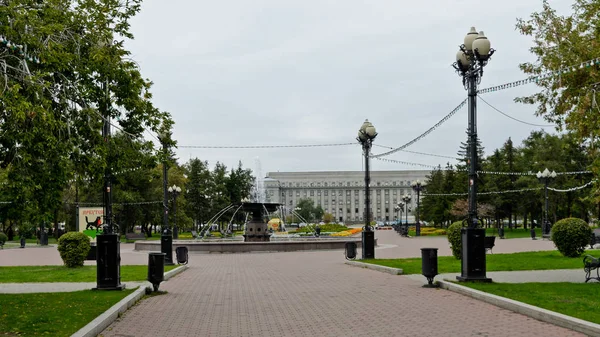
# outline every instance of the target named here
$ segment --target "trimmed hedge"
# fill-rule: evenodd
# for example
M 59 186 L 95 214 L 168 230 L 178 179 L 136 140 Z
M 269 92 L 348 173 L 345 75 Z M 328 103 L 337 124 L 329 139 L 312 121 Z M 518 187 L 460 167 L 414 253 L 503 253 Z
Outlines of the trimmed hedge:
M 83 266 L 91 246 L 89 237 L 81 232 L 68 232 L 60 237 L 58 241 L 58 250 L 65 266 L 71 268 Z
M 458 221 L 453 223 L 448 227 L 447 232 L 447 237 L 450 244 L 453 256 L 460 261 L 462 254 L 462 243 L 461 230 L 463 227 L 463 221 Z
M 552 240 L 559 251 L 563 256 L 570 257 L 579 257 L 584 253 L 585 247 L 589 244 L 592 231 L 588 224 L 584 220 L 577 218 L 565 218 L 556 222 L 552 228 Z

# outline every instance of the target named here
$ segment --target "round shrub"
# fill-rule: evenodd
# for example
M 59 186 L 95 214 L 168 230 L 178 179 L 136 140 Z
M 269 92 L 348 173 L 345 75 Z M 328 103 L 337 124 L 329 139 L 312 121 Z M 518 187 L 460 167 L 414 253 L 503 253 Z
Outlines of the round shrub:
M 90 249 L 90 240 L 88 236 L 80 232 L 68 232 L 60 237 L 58 241 L 58 250 L 65 265 L 70 268 L 83 266 L 86 257 Z
M 0 246 L 3 246 L 6 241 L 8 241 L 8 239 L 7 235 L 2 232 L 0 232 Z
M 592 231 L 588 224 L 584 220 L 577 218 L 565 218 L 556 222 L 552 228 L 552 240 L 559 251 L 563 256 L 570 257 L 578 257 L 582 255 L 585 250 L 585 247 L 589 244 Z
M 453 256 L 457 259 L 461 259 L 462 245 L 461 229 L 463 228 L 463 221 L 458 221 L 451 224 L 447 229 L 447 237 L 450 244 Z

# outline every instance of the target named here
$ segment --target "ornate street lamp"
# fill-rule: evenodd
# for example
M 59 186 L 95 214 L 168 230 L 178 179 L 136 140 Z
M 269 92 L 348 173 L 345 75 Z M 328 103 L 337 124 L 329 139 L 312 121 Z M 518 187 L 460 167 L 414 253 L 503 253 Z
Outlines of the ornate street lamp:
M 409 208 L 409 204 L 411 200 L 411 196 L 407 194 L 405 194 L 402 198 L 402 199 L 404 202 L 406 208 L 405 213 L 405 225 L 408 226 L 408 214 L 410 210 Z
M 401 223 L 401 218 L 404 207 L 404 204 L 401 202 L 394 207 L 394 209 L 396 212 L 396 217 L 397 225 L 400 225 Z
M 481 30 L 478 34 L 475 28 L 471 26 L 471 29 L 464 39 L 464 44 L 460 46 L 456 56 L 456 61 L 453 66 L 462 79 L 463 85 L 468 92 L 468 105 L 469 109 L 468 130 L 469 182 L 468 216 L 466 220 L 468 227 L 461 230 L 462 243 L 463 247 L 461 262 L 461 276 L 456 277 L 460 281 L 476 280 L 481 281 L 491 281 L 486 275 L 485 250 L 484 246 L 485 230 L 479 227 L 479 222 L 477 218 L 477 140 L 476 113 L 477 87 L 483 75 L 483 70 L 489 61 L 494 52 L 489 41 Z
M 165 254 L 165 265 L 173 265 L 172 243 L 172 239 L 171 231 L 169 227 L 168 212 L 168 173 L 167 160 L 169 151 L 168 146 L 170 135 L 163 133 L 159 135 L 159 139 L 163 147 L 163 180 L 163 225 L 161 229 L 161 252 Z
M 426 186 L 426 183 L 419 180 L 415 181 L 414 180 L 412 184 L 411 185 L 412 189 L 417 193 L 417 205 L 416 224 L 416 236 L 420 236 L 420 192 L 424 190 Z
M 173 239 L 178 239 L 178 228 L 176 224 L 176 215 L 177 217 L 176 208 L 177 205 L 176 202 L 178 196 L 181 192 L 181 188 L 176 185 L 174 185 L 168 188 L 168 192 L 171 193 L 173 200 L 173 212 L 174 216 L 173 227 Z
M 540 182 L 544 184 L 545 201 L 545 205 L 544 218 L 542 228 L 542 238 L 550 238 L 550 231 L 551 225 L 549 220 L 548 207 L 548 186 L 551 180 L 553 180 L 558 174 L 554 171 L 550 172 L 547 167 L 543 172 L 538 172 L 536 175 Z
M 375 127 L 367 119 L 365 121 L 359 130 L 357 140 L 362 146 L 365 162 L 365 216 L 366 224 L 362 233 L 362 259 L 375 259 L 375 234 L 370 225 L 371 217 L 370 192 L 369 193 L 370 181 L 369 160 L 369 156 L 372 144 L 377 135 Z

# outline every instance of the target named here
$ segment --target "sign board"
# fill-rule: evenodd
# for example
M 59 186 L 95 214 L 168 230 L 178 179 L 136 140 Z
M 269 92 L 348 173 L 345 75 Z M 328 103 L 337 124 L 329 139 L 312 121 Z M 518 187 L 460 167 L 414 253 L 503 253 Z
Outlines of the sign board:
M 101 226 L 103 222 L 104 208 L 102 207 L 79 207 L 78 219 L 79 219 L 78 227 L 78 231 L 82 232 L 87 235 L 94 239 L 95 239 L 96 235 L 102 233 L 102 228 Z

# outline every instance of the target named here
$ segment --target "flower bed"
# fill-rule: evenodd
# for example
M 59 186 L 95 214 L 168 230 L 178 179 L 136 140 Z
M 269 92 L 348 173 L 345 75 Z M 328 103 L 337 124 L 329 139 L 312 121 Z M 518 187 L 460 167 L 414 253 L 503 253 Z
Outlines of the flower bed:
M 353 235 L 358 233 L 362 231 L 362 228 L 354 228 L 347 230 L 331 234 L 331 236 L 340 237 L 344 237 Z

